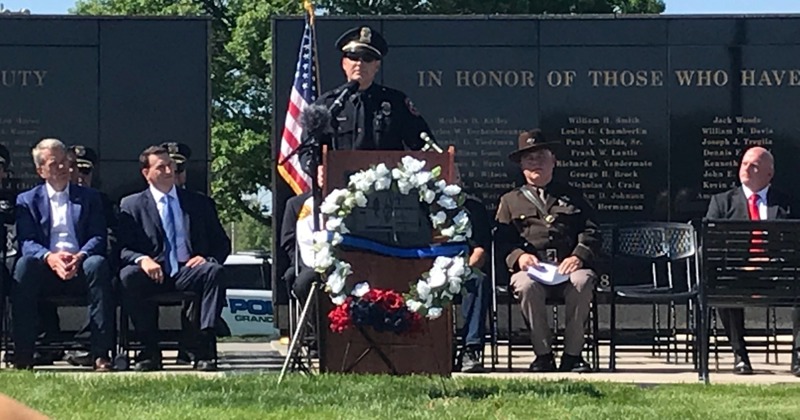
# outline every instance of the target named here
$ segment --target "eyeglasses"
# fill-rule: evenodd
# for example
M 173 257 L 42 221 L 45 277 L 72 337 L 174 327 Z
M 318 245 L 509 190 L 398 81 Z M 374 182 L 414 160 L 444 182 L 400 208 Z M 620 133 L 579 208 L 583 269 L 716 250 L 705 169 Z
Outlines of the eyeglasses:
M 345 53 L 345 57 L 350 60 L 355 61 L 362 61 L 366 63 L 370 63 L 379 59 L 372 54 L 356 53 Z
M 186 169 L 184 164 L 179 164 L 178 166 L 177 164 L 175 171 L 177 174 L 181 174 L 181 173 L 185 172 Z
M 78 170 L 78 172 L 82 175 L 90 175 L 92 172 L 92 168 L 79 167 Z

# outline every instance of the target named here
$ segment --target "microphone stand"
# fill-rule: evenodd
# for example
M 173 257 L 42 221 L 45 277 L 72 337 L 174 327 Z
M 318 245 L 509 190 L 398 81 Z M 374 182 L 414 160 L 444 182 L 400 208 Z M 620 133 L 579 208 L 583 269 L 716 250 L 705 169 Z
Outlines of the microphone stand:
M 321 338 L 320 329 L 322 318 L 319 308 L 317 296 L 318 289 L 323 286 L 319 275 L 316 275 L 308 296 L 304 304 L 300 317 L 297 322 L 297 328 L 289 346 L 281 371 L 278 382 L 281 383 L 291 362 L 293 370 L 300 370 L 309 375 L 313 374 L 310 369 L 304 364 L 299 354 L 298 341 L 304 338 L 312 305 L 314 305 L 317 319 L 317 327 L 314 333 L 320 357 L 320 365 L 324 364 L 325 353 L 323 350 L 324 346 Z M 320 133 L 309 137 L 307 141 L 295 150 L 293 154 L 302 147 L 311 151 L 309 169 L 311 173 L 313 230 L 316 232 L 321 230 L 320 219 L 320 206 L 322 198 L 322 186 L 318 184 L 317 174 L 322 162 L 322 143 L 317 137 L 324 135 Z M 336 148 L 338 136 L 338 122 L 336 118 L 345 107 L 341 107 L 337 112 L 331 114 L 330 125 L 333 131 L 332 144 Z M 308 355 L 308 365 L 311 366 L 311 355 L 309 350 Z M 289 160 L 291 154 L 284 159 Z
M 308 366 L 303 362 L 302 357 L 299 353 L 300 348 L 298 344 L 300 340 L 304 340 L 312 305 L 317 304 L 317 290 L 320 286 L 319 277 L 315 275 L 315 279 L 312 283 L 309 294 L 304 303 L 302 312 L 297 322 L 297 328 L 292 337 L 281 371 L 278 382 L 280 385 L 289 367 L 292 362 L 292 371 L 301 371 L 309 375 L 313 374 L 310 368 L 311 362 L 310 348 L 307 353 Z M 317 173 L 321 164 L 322 152 L 322 143 L 316 138 L 322 134 L 308 136 L 306 141 L 288 156 L 284 159 L 286 160 L 302 148 L 310 151 L 309 169 L 311 173 L 313 228 L 315 232 L 320 230 L 320 212 L 319 208 L 322 193 L 321 188 L 317 181 Z M 319 326 L 319 311 L 317 307 L 317 327 L 314 332 L 316 342 L 319 350 L 324 346 L 320 343 Z

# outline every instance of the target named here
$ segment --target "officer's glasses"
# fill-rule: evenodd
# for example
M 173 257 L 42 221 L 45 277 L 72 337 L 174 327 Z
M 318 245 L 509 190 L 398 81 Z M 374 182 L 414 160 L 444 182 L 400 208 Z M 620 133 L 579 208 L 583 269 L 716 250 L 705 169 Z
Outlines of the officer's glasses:
M 357 53 L 345 53 L 345 57 L 350 60 L 355 61 L 362 61 L 366 63 L 370 63 L 376 61 L 377 59 L 378 58 L 373 55 L 369 54 Z
M 92 172 L 92 168 L 83 167 L 79 167 L 78 170 L 78 172 L 82 175 L 87 176 L 91 174 Z

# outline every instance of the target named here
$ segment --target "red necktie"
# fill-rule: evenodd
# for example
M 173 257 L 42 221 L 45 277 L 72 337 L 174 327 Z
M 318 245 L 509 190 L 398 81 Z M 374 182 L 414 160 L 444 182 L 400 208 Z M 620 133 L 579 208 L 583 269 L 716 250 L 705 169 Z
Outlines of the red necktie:
M 761 220 L 757 202 L 758 202 L 759 196 L 754 192 L 748 199 L 748 209 L 750 220 L 756 221 Z M 764 242 L 760 237 L 762 232 L 754 231 L 752 233 L 751 245 L 752 243 L 755 247 Z M 761 253 L 766 251 L 763 248 L 759 247 L 757 248 L 751 248 L 750 251 L 752 253 Z
M 748 199 L 748 208 L 750 220 L 760 220 L 760 215 L 757 202 L 759 197 L 757 194 L 753 193 Z

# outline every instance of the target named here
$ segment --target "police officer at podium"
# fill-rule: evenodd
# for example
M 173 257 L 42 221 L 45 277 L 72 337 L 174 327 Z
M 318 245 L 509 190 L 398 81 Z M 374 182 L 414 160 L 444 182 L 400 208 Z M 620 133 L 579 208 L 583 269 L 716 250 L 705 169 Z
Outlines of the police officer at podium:
M 433 140 L 429 126 L 417 110 L 410 98 L 401 91 L 377 84 L 374 80 L 389 49 L 385 40 L 379 32 L 368 26 L 360 26 L 351 29 L 342 34 L 335 43 L 335 48 L 342 53 L 341 64 L 347 83 L 320 96 L 314 104 L 321 105 L 332 112 L 329 124 L 322 128 L 317 140 L 335 150 L 421 150 L 426 143 L 423 137 Z M 300 160 L 307 172 L 309 171 L 310 150 L 303 150 Z M 333 104 L 341 97 L 340 113 L 335 111 L 339 106 Z M 305 127 L 304 137 L 308 136 L 313 127 Z
M 597 276 L 591 266 L 600 248 L 600 234 L 594 219 L 594 209 L 579 190 L 570 186 L 553 182 L 553 172 L 556 162 L 555 151 L 559 143 L 547 141 L 539 129 L 520 133 L 518 149 L 510 154 L 509 158 L 521 167 L 525 180 L 524 185 L 503 195 L 497 209 L 496 247 L 499 254 L 504 256 L 509 270 L 513 272 L 510 283 L 524 316 L 531 328 L 531 338 L 536 358 L 528 369 L 535 372 L 555 371 L 556 367 L 551 345 L 552 340 L 545 300 L 549 297 L 563 298 L 566 306 L 566 329 L 564 335 L 564 349 L 559 370 L 567 372 L 589 372 L 591 368 L 581 355 L 585 340 L 584 331 L 593 297 L 593 286 Z M 535 279 L 537 271 L 543 269 L 543 264 L 550 264 L 559 274 L 560 283 L 546 281 L 544 275 Z

